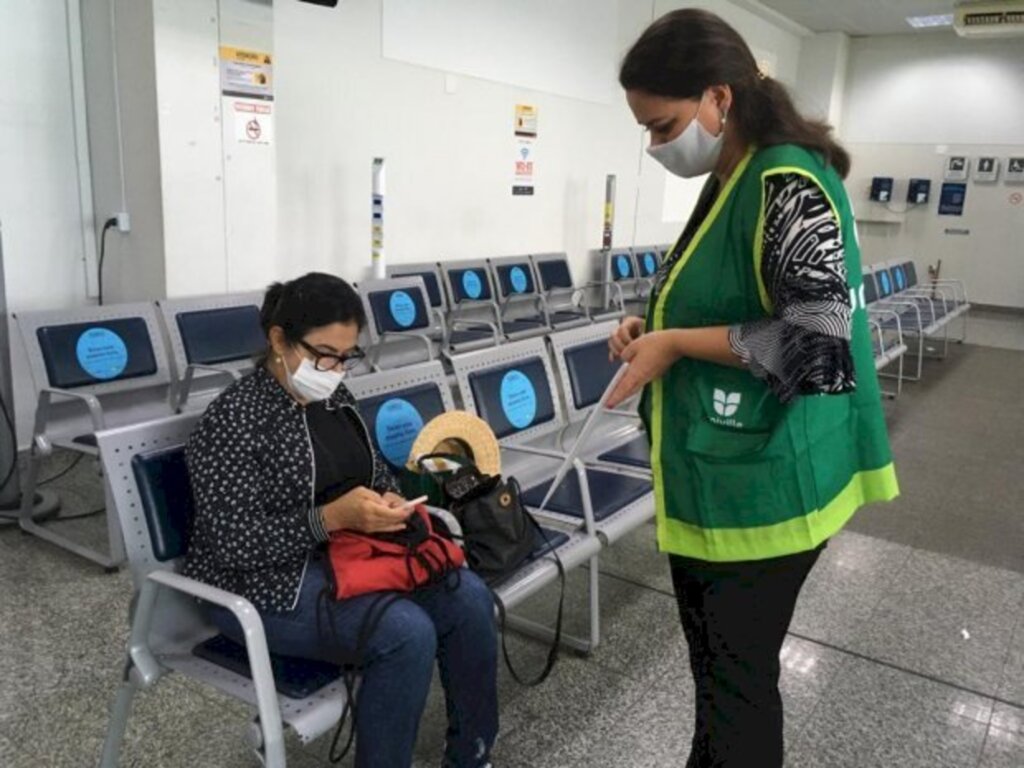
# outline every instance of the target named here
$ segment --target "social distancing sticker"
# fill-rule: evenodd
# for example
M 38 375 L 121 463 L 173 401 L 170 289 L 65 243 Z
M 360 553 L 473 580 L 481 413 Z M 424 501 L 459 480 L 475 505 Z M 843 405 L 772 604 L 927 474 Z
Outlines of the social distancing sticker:
M 401 467 L 407 462 L 413 443 L 425 424 L 420 413 L 408 400 L 400 398 L 392 398 L 383 403 L 378 412 L 375 427 L 376 439 L 381 452 L 387 461 L 395 467 Z
M 537 398 L 534 386 L 528 377 L 520 371 L 512 370 L 505 374 L 502 380 L 500 388 L 500 397 L 503 413 L 510 424 L 519 429 L 523 429 L 531 425 L 537 413 Z
M 104 328 L 90 328 L 81 334 L 76 345 L 76 354 L 79 365 L 89 375 L 96 379 L 105 380 L 113 379 L 122 374 L 127 366 L 128 358 L 127 348 L 121 337 L 114 332 Z

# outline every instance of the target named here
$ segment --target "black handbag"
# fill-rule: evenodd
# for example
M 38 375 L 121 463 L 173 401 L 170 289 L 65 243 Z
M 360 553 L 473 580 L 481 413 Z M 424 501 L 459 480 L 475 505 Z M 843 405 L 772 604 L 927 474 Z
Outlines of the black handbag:
M 552 670 L 559 653 L 564 606 L 565 574 L 563 565 L 545 532 L 522 504 L 519 484 L 516 478 L 484 475 L 472 464 L 463 459 L 464 464 L 458 470 L 439 480 L 447 506 L 462 528 L 462 538 L 468 566 L 490 585 L 499 616 L 504 659 L 511 675 L 521 684 L 534 687 L 544 681 Z M 510 659 L 505 642 L 506 611 L 503 603 L 493 589 L 520 568 L 535 550 L 539 538 L 548 544 L 541 554 L 553 556 L 559 574 L 560 592 L 553 641 L 543 669 L 534 679 L 526 679 L 515 669 Z M 422 470 L 428 474 L 423 462 L 433 456 L 424 456 L 419 461 Z

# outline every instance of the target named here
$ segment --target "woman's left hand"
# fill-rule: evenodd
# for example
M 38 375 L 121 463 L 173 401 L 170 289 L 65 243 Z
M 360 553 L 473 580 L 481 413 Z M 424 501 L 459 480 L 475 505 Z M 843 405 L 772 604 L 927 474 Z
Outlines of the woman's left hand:
M 388 491 L 382 494 L 382 498 L 388 506 L 393 507 L 399 506 L 405 503 L 406 500 L 401 496 L 392 492 Z
M 662 376 L 681 356 L 674 330 L 663 330 L 646 333 L 628 344 L 619 356 L 621 361 L 628 364 L 628 368 L 609 398 L 606 406 L 615 407 L 640 391 L 646 384 Z

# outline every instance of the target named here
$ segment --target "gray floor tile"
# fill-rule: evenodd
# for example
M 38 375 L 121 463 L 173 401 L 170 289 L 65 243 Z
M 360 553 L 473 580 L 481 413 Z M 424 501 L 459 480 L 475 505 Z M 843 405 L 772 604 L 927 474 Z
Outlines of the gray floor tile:
M 1008 655 L 1001 676 L 1001 682 L 998 692 L 998 697 L 1024 707 L 1024 616 L 1018 622 L 1012 638 Z
M 978 764 L 978 768 L 1020 768 L 1024 763 L 1024 734 L 1011 732 L 991 727 L 987 735 L 981 760 Z
M 912 551 L 908 547 L 849 531 L 843 531 L 832 539 L 808 577 L 800 596 L 791 626 L 791 631 L 805 637 L 846 647 L 856 633 L 862 629 L 899 575 Z
M 495 764 L 507 768 L 515 766 L 531 767 L 579 764 L 571 756 L 575 750 L 623 720 L 635 722 L 633 715 L 649 692 L 634 679 L 616 673 L 590 661 L 570 657 L 561 661 L 546 684 L 526 691 L 502 710 L 502 732 L 494 753 Z
M 1021 735 L 1024 735 L 1024 708 L 1017 707 L 1008 705 L 1001 702 L 997 702 L 994 707 L 990 726 Z
M 848 658 L 845 654 L 806 640 L 790 637 L 785 642 L 780 654 L 781 666 L 780 687 L 784 705 L 786 742 L 791 744 L 802 730 L 830 686 L 838 676 Z
M 797 742 L 789 748 L 787 765 L 803 768 L 929 768 L 974 766 L 980 756 L 992 709 L 991 700 L 964 693 L 956 689 L 852 657 L 843 668 L 810 717 Z
M 1013 572 L 979 566 L 969 562 L 918 551 L 911 555 L 898 582 L 894 583 L 863 631 L 854 637 L 850 647 L 864 655 L 992 695 L 998 690 L 1014 627 L 1024 602 L 1024 576 Z

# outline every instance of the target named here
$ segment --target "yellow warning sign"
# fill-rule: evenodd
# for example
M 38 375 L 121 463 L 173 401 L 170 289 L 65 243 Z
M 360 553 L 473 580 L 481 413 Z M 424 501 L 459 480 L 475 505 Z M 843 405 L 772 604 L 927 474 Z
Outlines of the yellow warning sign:
M 267 100 L 273 100 L 273 68 L 272 55 L 267 52 L 240 48 L 224 45 L 219 48 L 221 75 L 221 89 L 224 96 L 239 96 Z
M 537 137 L 537 131 L 538 111 L 536 107 L 529 105 L 517 104 L 515 107 L 515 115 L 514 132 L 516 136 L 529 137 Z

